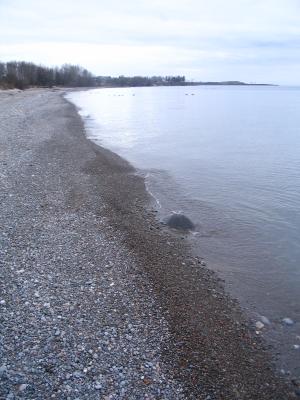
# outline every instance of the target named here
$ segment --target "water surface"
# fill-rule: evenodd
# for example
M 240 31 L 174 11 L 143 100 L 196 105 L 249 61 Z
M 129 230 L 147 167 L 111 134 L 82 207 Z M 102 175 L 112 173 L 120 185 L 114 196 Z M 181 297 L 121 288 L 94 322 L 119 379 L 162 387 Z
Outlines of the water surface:
M 160 204 L 161 218 L 173 211 L 182 211 L 197 224 L 197 234 L 191 237 L 196 252 L 207 260 L 209 266 L 215 270 L 225 279 L 227 287 L 256 320 L 262 314 L 270 319 L 271 324 L 264 332 L 281 352 L 280 365 L 300 375 L 300 353 L 292 346 L 300 343 L 297 337 L 300 333 L 300 233 L 300 89 L 291 87 L 225 87 L 205 86 L 201 87 L 170 87 L 103 89 L 73 93 L 68 96 L 80 109 L 85 121 L 89 138 L 121 155 L 146 174 L 148 187 Z M 289 328 L 282 325 L 280 320 L 285 317 L 290 317 L 297 323 Z

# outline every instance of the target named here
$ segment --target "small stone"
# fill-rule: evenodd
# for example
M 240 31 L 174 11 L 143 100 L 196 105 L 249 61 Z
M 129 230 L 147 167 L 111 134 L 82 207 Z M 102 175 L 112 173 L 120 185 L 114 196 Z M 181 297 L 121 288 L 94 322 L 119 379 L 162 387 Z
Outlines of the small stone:
M 19 387 L 19 391 L 23 391 L 26 390 L 26 389 L 28 385 L 26 384 L 21 384 Z
M 262 322 L 263 323 L 267 325 L 270 325 L 271 324 L 269 319 L 267 317 L 263 316 L 261 316 L 260 319 Z
M 298 380 L 294 378 L 292 379 L 291 380 L 291 381 L 293 384 L 294 385 L 298 388 L 300 388 L 300 380 Z
M 300 349 L 300 345 L 296 344 L 295 345 L 294 343 L 293 348 L 296 350 Z
M 3 305 L 7 302 L 4 300 L 0 300 L 0 304 Z
M 4 364 L 0 366 L 0 377 L 3 376 L 7 369 L 6 365 Z
M 200 264 L 203 266 L 206 266 L 206 262 L 202 260 Z
M 265 325 L 260 321 L 257 321 L 255 324 L 255 325 L 257 329 L 261 329 L 264 328 Z
M 290 318 L 283 318 L 282 320 L 283 324 L 286 324 L 284 325 L 290 326 L 294 324 L 294 321 Z
M 102 386 L 100 382 L 96 382 L 94 386 L 96 390 L 101 390 L 102 388 Z

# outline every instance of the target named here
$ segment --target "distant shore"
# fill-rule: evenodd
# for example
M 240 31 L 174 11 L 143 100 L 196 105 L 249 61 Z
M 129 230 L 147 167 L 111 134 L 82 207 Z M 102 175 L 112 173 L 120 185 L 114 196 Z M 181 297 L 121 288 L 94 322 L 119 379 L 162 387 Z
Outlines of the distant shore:
M 96 89 L 103 88 L 125 88 L 148 87 L 165 87 L 188 86 L 256 86 L 269 87 L 280 86 L 275 84 L 259 83 L 249 83 L 238 81 L 222 81 L 200 82 L 190 82 L 185 82 L 153 84 L 122 84 L 117 82 L 114 84 L 104 83 L 94 84 L 90 86 L 78 86 L 71 89 L 74 90 Z M 17 87 L 2 87 L 0 82 L 0 90 L 7 91 L 15 90 L 42 89 L 68 90 L 68 87 L 56 86 L 54 85 L 50 87 L 46 86 L 33 86 L 25 87 L 21 89 Z
M 32 89 L 24 91 L 0 92 L 0 177 L 2 185 L 0 222 L 2 229 L 1 261 L 2 271 L 0 296 L 3 320 L 3 338 L 0 397 L 21 395 L 27 399 L 42 399 L 54 395 L 61 398 L 74 392 L 74 398 L 93 398 L 111 396 L 128 398 L 209 399 L 266 399 L 271 400 L 294 398 L 288 385 L 277 375 L 263 339 L 257 336 L 241 311 L 238 304 L 227 296 L 218 278 L 190 254 L 188 244 L 181 237 L 167 232 L 158 223 L 142 178 L 136 175 L 133 167 L 117 155 L 87 140 L 82 122 L 74 107 L 62 97 L 65 90 L 47 89 Z

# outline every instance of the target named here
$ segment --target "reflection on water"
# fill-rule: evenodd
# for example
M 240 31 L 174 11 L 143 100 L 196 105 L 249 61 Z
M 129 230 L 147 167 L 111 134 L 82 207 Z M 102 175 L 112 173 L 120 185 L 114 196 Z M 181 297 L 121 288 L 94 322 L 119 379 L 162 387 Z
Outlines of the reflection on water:
M 291 368 L 300 367 L 293 345 L 300 332 L 300 157 L 300 91 L 296 88 L 259 87 L 157 87 L 151 88 L 103 89 L 72 93 L 69 98 L 79 106 L 86 121 L 87 132 L 91 139 L 125 157 L 137 167 L 147 172 L 147 185 L 161 206 L 160 212 L 162 218 L 174 210 L 184 212 L 196 223 L 199 234 L 191 238 L 197 252 L 225 279 L 230 290 L 252 314 L 267 316 L 272 321 L 271 339 L 285 351 L 281 361 Z M 297 322 L 287 330 L 279 323 L 283 317 L 289 317 Z

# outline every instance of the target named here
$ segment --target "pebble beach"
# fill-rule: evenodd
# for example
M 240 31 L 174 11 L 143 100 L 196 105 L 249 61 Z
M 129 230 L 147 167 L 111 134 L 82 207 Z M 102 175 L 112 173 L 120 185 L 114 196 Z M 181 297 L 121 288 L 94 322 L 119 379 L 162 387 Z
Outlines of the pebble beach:
M 192 255 L 185 237 L 168 231 L 158 221 L 143 179 L 126 160 L 88 140 L 85 135 L 84 125 L 75 107 L 64 98 L 65 91 L 57 89 L 32 89 L 24 91 L 0 91 L 0 313 L 0 399 L 122 399 L 285 400 L 300 397 L 300 387 L 289 383 L 276 371 L 271 350 L 246 317 L 237 302 L 226 294 L 220 279 L 206 267 L 205 262 Z

